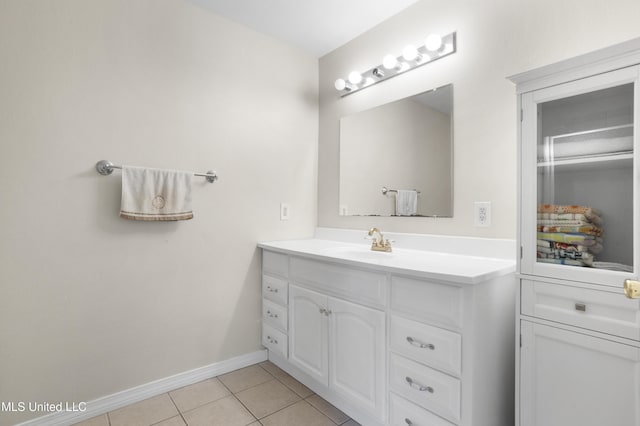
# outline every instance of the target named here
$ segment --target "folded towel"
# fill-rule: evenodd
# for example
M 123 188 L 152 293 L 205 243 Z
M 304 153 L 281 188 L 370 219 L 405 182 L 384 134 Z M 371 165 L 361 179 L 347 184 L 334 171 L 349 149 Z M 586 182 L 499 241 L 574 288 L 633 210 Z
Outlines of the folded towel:
M 546 204 L 542 204 L 538 206 L 537 212 L 540 213 L 565 214 L 577 214 L 584 215 L 588 221 L 593 223 L 597 223 L 601 222 L 601 212 L 594 208 L 586 206 L 572 205 L 562 205 Z
M 587 246 L 579 244 L 570 244 L 578 251 L 583 252 L 587 252 L 595 254 L 601 253 L 603 249 L 601 238 L 596 238 L 595 242 L 592 242 L 591 245 Z M 550 253 L 552 249 L 556 249 L 558 244 L 568 244 L 566 243 L 562 243 L 546 240 L 542 240 L 538 239 L 537 242 L 537 251 L 544 253 Z
M 574 213 L 538 213 L 537 215 L 538 221 L 543 220 L 577 220 L 590 222 L 598 225 L 602 225 L 602 219 L 597 215 L 592 213 L 588 219 L 584 214 Z
M 601 228 L 591 224 L 579 226 L 557 226 L 537 225 L 537 232 L 554 233 L 564 233 L 583 234 L 588 235 L 601 236 L 603 232 Z
M 585 226 L 593 226 L 591 222 L 584 220 L 565 220 L 543 219 L 537 219 L 537 226 L 570 226 L 574 227 Z
M 556 259 L 538 258 L 537 261 L 539 262 L 557 264 L 563 265 L 578 266 L 583 267 L 587 266 L 591 266 L 580 260 L 568 259 Z
M 413 190 L 398 190 L 396 196 L 396 215 L 401 216 L 409 216 L 416 215 L 417 211 L 417 191 Z
M 122 192 L 120 216 L 126 219 L 148 221 L 172 221 L 193 219 L 193 215 L 191 207 L 191 187 L 192 173 L 188 172 L 153 169 L 127 166 L 122 166 Z
M 596 237 L 592 235 L 576 234 L 565 233 L 545 232 L 537 232 L 537 240 L 543 240 L 557 242 L 561 242 L 589 247 L 594 246 L 601 242 L 601 239 Z

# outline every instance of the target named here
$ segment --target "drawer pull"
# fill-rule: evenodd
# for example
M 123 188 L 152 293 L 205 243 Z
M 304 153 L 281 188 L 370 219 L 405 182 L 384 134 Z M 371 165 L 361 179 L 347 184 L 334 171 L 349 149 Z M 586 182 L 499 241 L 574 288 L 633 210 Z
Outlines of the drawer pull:
M 422 392 L 426 391 L 430 393 L 434 393 L 434 389 L 432 387 L 428 386 L 424 386 L 415 381 L 407 375 L 406 380 L 409 385 L 409 386 Z
M 624 281 L 624 293 L 627 298 L 634 299 L 640 298 L 640 281 L 636 281 L 628 279 Z
M 406 424 L 410 426 L 414 424 L 413 423 L 410 419 L 406 418 L 404 420 Z
M 327 309 L 321 308 L 319 310 L 320 313 L 326 315 L 324 316 L 329 316 L 332 312 L 332 311 Z
M 586 312 L 586 305 L 582 303 L 575 303 L 575 310 L 583 312 Z
M 423 343 L 409 336 L 407 336 L 406 339 L 411 345 L 421 348 L 426 348 L 431 350 L 435 350 L 435 346 L 433 344 L 429 343 Z
M 267 290 L 270 292 L 274 293 L 278 293 L 278 289 L 276 288 L 272 288 L 271 286 L 267 286 Z
M 267 339 L 270 343 L 275 344 L 277 345 L 278 343 L 279 342 L 275 339 L 271 338 L 271 336 L 267 336 Z
M 277 314 L 272 313 L 269 309 L 267 312 L 267 315 L 272 318 L 278 318 L 278 314 L 276 313 Z

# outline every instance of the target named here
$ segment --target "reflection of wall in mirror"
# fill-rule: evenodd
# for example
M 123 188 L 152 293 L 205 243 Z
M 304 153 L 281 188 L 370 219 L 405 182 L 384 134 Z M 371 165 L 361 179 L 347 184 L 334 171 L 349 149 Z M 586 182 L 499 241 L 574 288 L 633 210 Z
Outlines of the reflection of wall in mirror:
M 348 206 L 349 215 L 395 215 L 395 194 L 381 195 L 382 186 L 392 189 L 415 189 L 421 192 L 418 201 L 418 215 L 429 216 L 451 216 L 451 127 L 450 116 L 412 99 L 407 99 L 355 114 L 342 119 L 340 125 L 340 206 Z

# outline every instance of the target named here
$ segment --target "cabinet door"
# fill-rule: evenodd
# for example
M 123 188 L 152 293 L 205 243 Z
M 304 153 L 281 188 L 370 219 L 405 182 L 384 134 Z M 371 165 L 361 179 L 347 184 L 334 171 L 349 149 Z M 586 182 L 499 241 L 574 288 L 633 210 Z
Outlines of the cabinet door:
M 386 376 L 385 371 L 385 316 L 383 312 L 329 297 L 329 326 L 330 370 L 329 386 L 335 391 L 347 399 L 358 404 L 366 410 L 377 414 L 380 419 L 384 416 L 385 380 Z
M 327 308 L 327 296 L 292 285 L 289 292 L 290 326 L 289 338 L 290 362 L 311 376 L 324 385 L 328 385 L 328 356 L 327 317 L 325 313 Z
M 640 349 L 635 347 L 545 325 L 522 321 L 521 330 L 522 335 L 521 360 L 520 426 L 600 426 L 604 425 L 627 426 L 640 426 Z
M 622 288 L 624 278 L 637 279 L 638 275 L 640 211 L 635 161 L 638 139 L 634 125 L 639 122 L 638 93 L 639 67 L 634 66 L 522 94 L 521 157 L 521 242 L 522 246 L 521 273 L 550 277 Z

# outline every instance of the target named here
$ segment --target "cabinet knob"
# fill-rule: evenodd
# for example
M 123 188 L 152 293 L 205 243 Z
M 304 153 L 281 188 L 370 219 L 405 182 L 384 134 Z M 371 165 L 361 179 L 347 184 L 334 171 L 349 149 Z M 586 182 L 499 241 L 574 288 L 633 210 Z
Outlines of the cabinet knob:
M 434 345 L 430 343 L 424 343 L 417 340 L 409 336 L 406 337 L 407 342 L 414 346 L 425 349 L 435 350 L 435 345 Z
M 404 420 L 406 424 L 410 426 L 414 424 L 413 423 L 410 419 L 406 418 Z
M 640 298 L 640 281 L 636 281 L 628 279 L 624 281 L 624 293 L 627 298 L 634 299 Z

